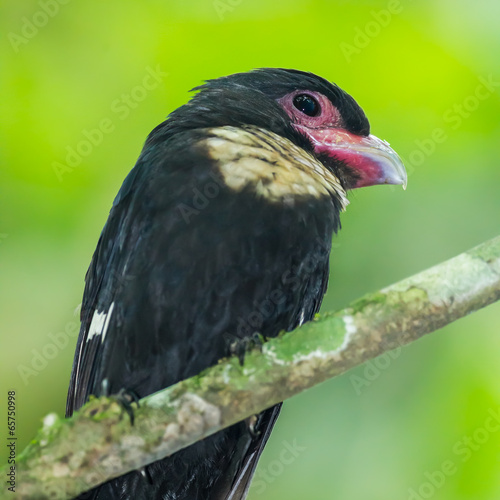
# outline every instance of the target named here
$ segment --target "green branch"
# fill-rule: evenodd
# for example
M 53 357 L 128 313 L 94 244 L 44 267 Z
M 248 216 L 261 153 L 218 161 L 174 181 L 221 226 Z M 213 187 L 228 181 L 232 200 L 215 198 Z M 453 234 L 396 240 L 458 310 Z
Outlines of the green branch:
M 205 437 L 394 348 L 408 343 L 453 321 L 500 299 L 500 236 L 448 261 L 372 294 L 367 295 L 341 311 L 324 314 L 292 332 L 284 334 L 265 343 L 261 351 L 252 351 L 247 355 L 243 367 L 236 358 L 226 359 L 199 375 L 143 399 L 135 414 L 135 425 L 131 426 L 128 418 L 114 400 L 105 398 L 93 399 L 70 419 L 62 419 L 53 414 L 46 417 L 37 437 L 19 457 L 16 466 L 16 492 L 23 499 L 59 499 L 70 498 L 101 483 L 169 455 Z M 0 498 L 8 498 L 9 492 L 3 487 Z M 6 467 L 0 471 L 4 479 L 10 468 Z

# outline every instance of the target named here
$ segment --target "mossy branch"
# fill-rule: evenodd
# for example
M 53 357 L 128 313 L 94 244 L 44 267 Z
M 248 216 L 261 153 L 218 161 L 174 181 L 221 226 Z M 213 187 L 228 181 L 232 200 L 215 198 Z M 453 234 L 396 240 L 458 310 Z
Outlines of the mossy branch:
M 169 455 L 209 435 L 394 348 L 408 343 L 453 321 L 500 299 L 500 236 L 448 261 L 372 294 L 367 295 L 341 311 L 324 314 L 294 331 L 265 342 L 261 352 L 253 351 L 247 355 L 243 367 L 236 358 L 226 359 L 201 374 L 143 399 L 135 413 L 135 425 L 131 426 L 128 418 L 113 399 L 103 398 L 92 400 L 70 419 L 62 419 L 53 414 L 46 417 L 37 437 L 19 457 L 16 466 L 16 494 L 23 499 L 61 499 L 70 498 L 96 485 Z M 3 485 L 0 498 L 11 495 Z M 3 479 L 10 469 L 6 466 L 1 472 Z

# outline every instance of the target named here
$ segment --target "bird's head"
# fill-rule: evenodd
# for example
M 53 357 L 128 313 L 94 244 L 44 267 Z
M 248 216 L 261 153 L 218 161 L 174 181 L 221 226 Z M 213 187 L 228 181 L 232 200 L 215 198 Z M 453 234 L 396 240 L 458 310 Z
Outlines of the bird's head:
M 270 131 L 293 142 L 297 146 L 313 154 L 331 172 L 338 178 L 344 190 L 379 184 L 406 184 L 407 176 L 402 162 L 388 143 L 370 134 L 370 125 L 363 111 L 352 97 L 336 85 L 311 73 L 294 70 L 274 68 L 264 68 L 245 73 L 239 73 L 208 81 L 203 85 L 194 89 L 198 92 L 188 103 L 174 111 L 158 132 L 164 137 L 179 131 L 228 126 L 253 126 Z

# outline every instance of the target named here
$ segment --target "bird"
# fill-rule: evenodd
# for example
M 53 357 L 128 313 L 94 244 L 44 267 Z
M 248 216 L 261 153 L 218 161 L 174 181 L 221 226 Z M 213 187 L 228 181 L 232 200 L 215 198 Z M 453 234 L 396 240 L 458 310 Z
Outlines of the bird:
M 388 143 L 371 134 L 368 118 L 354 99 L 337 85 L 310 72 L 280 68 L 263 68 L 207 80 L 195 89 L 190 101 L 176 109 L 148 135 L 137 161 L 118 190 L 86 275 L 79 334 L 67 398 L 66 416 L 71 416 L 92 396 L 124 393 L 141 398 L 202 372 L 225 357 L 243 350 L 242 363 L 249 341 L 257 335 L 264 340 L 292 330 L 315 318 L 327 288 L 332 239 L 341 227 L 340 216 L 348 204 L 347 193 L 352 189 L 379 184 L 406 185 L 407 177 L 402 161 Z M 281 403 L 256 416 L 252 425 L 242 421 L 155 463 L 106 482 L 78 497 L 96 499 L 245 500 L 260 455 L 280 412 Z

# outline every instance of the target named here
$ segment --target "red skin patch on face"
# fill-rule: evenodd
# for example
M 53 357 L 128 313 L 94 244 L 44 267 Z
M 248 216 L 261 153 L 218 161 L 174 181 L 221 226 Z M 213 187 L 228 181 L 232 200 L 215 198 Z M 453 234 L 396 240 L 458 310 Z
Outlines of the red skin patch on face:
M 364 136 L 354 134 L 344 129 L 344 121 L 337 108 L 321 93 L 304 90 L 298 90 L 284 96 L 278 100 L 292 120 L 294 127 L 309 139 L 316 153 L 323 153 L 342 162 L 358 174 L 359 179 L 354 186 L 348 188 L 355 188 L 379 184 L 401 184 L 406 185 L 406 174 L 403 164 L 395 152 L 390 148 L 388 143 L 372 135 Z M 308 116 L 294 106 L 294 98 L 302 93 L 315 99 L 319 106 L 320 110 L 316 116 Z

